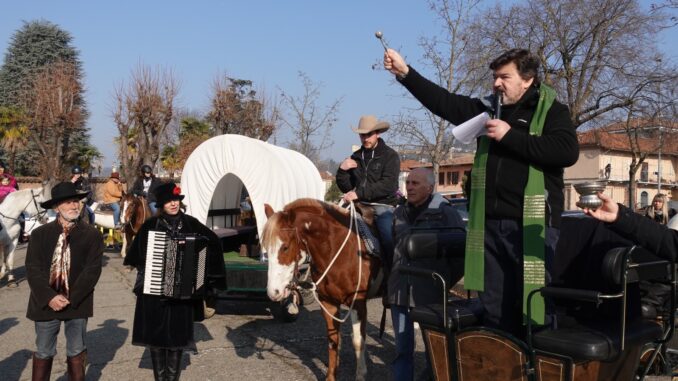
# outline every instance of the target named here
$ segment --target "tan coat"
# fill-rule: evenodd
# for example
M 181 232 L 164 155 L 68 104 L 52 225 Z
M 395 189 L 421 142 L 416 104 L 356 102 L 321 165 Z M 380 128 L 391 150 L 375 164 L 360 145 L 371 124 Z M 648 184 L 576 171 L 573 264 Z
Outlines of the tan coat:
M 123 194 L 122 188 L 122 184 L 120 182 L 116 183 L 113 179 L 109 179 L 104 185 L 103 202 L 107 204 L 120 202 Z

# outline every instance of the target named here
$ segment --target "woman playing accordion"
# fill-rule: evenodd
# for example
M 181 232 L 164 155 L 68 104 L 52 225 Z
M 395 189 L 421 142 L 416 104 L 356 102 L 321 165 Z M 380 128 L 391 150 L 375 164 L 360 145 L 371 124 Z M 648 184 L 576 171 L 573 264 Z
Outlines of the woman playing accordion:
M 155 380 L 178 380 L 181 367 L 181 358 L 184 349 L 194 343 L 193 322 L 204 320 L 203 296 L 210 293 L 213 288 L 224 288 L 225 270 L 221 245 L 219 239 L 211 230 L 194 218 L 183 213 L 181 209 L 182 191 L 173 182 L 156 187 L 155 194 L 160 213 L 146 221 L 136 236 L 123 264 L 135 267 L 138 271 L 134 291 L 137 297 L 133 327 L 132 344 L 149 347 Z M 175 293 L 166 291 L 173 286 L 186 291 Z M 199 295 L 194 291 L 202 291 Z

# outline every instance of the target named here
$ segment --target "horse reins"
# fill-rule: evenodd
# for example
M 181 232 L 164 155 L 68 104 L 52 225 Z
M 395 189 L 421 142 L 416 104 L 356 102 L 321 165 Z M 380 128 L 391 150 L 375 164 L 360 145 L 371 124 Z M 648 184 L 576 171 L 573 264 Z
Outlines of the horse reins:
M 46 209 L 41 212 L 40 213 L 40 208 L 36 200 L 36 196 L 33 192 L 33 189 L 30 189 L 31 197 L 31 201 L 30 201 L 21 209 L 19 210 L 21 211 L 19 215 L 20 216 L 22 212 L 26 209 L 32 201 L 34 205 L 38 211 L 37 215 L 37 219 L 41 219 L 43 215 L 47 213 Z M 8 216 L 0 212 L 0 216 L 7 219 L 12 220 L 19 222 L 20 218 L 18 217 L 16 218 Z
M 335 255 L 319 279 L 315 282 L 311 281 L 311 286 L 310 288 L 313 293 L 314 298 L 324 312 L 338 322 L 342 323 L 346 321 L 350 315 L 357 297 L 358 292 L 360 288 L 360 284 L 362 279 L 361 242 L 360 236 L 358 230 L 358 219 L 353 202 L 351 200 L 350 207 L 349 228 L 345 239 Z M 346 315 L 341 319 L 329 313 L 322 303 L 320 301 L 317 294 L 317 285 L 321 283 L 343 250 L 351 235 L 354 226 L 355 224 L 355 232 L 358 243 L 358 280 L 351 304 Z M 298 237 L 299 241 L 305 244 L 309 257 L 312 257 L 307 244 Z M 295 271 L 298 266 L 298 260 L 295 265 Z

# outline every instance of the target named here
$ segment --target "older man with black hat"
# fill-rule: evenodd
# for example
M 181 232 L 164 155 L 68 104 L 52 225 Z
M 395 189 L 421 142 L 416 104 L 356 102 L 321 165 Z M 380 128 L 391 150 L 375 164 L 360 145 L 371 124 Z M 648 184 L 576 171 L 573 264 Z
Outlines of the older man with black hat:
M 360 117 L 358 128 L 353 129 L 359 136 L 362 146 L 349 157 L 342 162 L 337 172 L 336 179 L 338 188 L 345 193 L 343 200 L 347 202 L 355 201 L 373 206 L 375 216 L 375 222 L 379 231 L 382 255 L 387 262 L 391 260 L 393 249 L 392 227 L 393 223 L 393 210 L 398 200 L 397 193 L 400 168 L 400 160 L 396 151 L 386 145 L 380 135 L 389 129 L 389 123 L 377 120 L 375 116 L 368 115 Z
M 167 233 L 169 236 L 193 233 L 208 239 L 205 276 L 208 294 L 213 287 L 224 287 L 225 269 L 221 244 L 216 234 L 193 217 L 182 213 L 181 200 L 185 197 L 181 193 L 181 189 L 173 183 L 166 183 L 157 187 L 155 192 L 159 213 L 145 222 L 136 236 L 123 264 L 135 267 L 138 272 L 134 291 L 137 297 L 133 327 L 132 344 L 149 347 L 155 380 L 179 380 L 183 349 L 192 345 L 194 341 L 193 332 L 193 322 L 204 320 L 203 300 L 197 296 L 191 299 L 178 299 L 144 293 L 143 289 L 146 273 L 146 255 L 151 231 Z M 177 251 L 176 263 L 192 260 L 186 257 L 187 253 Z
M 84 380 L 86 361 L 86 350 L 85 339 L 87 319 L 93 315 L 93 292 L 101 273 L 103 248 L 103 239 L 98 230 L 79 220 L 81 201 L 88 194 L 79 192 L 72 182 L 61 182 L 52 189 L 50 200 L 40 203 L 44 209 L 54 209 L 57 213 L 56 220 L 34 230 L 27 250 L 26 263 L 27 280 L 31 291 L 28 306 L 27 317 L 35 322 L 36 340 L 37 349 L 33 356 L 32 380 L 49 380 L 53 358 L 56 353 L 56 340 L 63 321 L 67 343 L 67 370 L 70 381 Z

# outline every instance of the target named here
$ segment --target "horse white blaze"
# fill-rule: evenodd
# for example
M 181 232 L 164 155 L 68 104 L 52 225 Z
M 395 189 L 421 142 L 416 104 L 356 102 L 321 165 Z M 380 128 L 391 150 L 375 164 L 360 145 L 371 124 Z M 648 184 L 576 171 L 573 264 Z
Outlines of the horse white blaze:
M 286 287 L 293 280 L 294 264 L 284 265 L 280 264 L 278 260 L 278 252 L 282 245 L 282 241 L 277 237 L 266 250 L 268 255 L 268 268 L 267 293 L 270 299 L 274 301 L 280 301 L 289 295 L 289 291 Z
M 357 311 L 353 309 L 350 314 L 352 327 L 352 342 L 354 349 L 356 357 L 356 380 L 364 380 L 367 373 L 367 369 L 366 364 L 364 346 L 365 346 L 365 342 L 361 332 L 361 321 L 359 320 Z
M 127 223 L 126 219 L 127 211 L 127 210 L 129 206 L 129 202 L 125 201 L 124 201 L 122 205 L 122 209 L 120 215 L 120 221 L 123 225 Z

